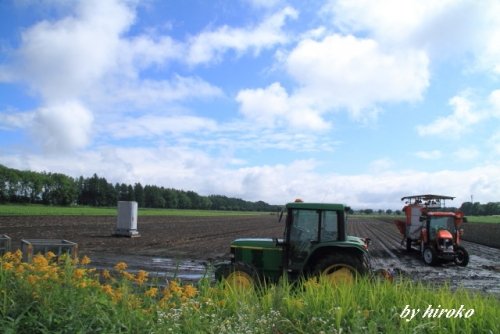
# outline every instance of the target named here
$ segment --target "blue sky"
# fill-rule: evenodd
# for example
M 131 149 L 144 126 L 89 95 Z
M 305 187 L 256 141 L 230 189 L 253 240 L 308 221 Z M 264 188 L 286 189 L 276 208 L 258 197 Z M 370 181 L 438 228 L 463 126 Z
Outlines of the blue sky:
M 307 201 L 342 202 L 357 208 L 400 208 L 402 195 L 434 193 L 456 196 L 455 206 L 473 198 L 483 203 L 500 200 L 500 5 L 497 1 L 425 1 L 409 0 L 289 1 L 279 0 L 201 1 L 117 1 L 8 0 L 0 2 L 0 163 L 12 168 L 65 173 L 72 176 L 99 174 L 112 182 L 152 184 L 195 191 L 203 195 L 219 194 L 280 204 L 300 197 Z

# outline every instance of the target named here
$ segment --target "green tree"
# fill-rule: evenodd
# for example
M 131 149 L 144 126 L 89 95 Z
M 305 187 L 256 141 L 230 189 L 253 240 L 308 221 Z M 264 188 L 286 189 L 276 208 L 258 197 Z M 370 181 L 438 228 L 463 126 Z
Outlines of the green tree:
M 144 190 L 143 186 L 139 183 L 135 183 L 133 190 L 134 192 L 134 197 L 135 201 L 137 201 L 139 207 L 145 207 Z

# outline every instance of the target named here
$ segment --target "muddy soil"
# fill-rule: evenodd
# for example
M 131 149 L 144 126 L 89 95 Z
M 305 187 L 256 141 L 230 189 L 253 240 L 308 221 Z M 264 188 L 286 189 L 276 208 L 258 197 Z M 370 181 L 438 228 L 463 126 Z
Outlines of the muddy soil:
M 0 217 L 0 233 L 11 236 L 13 249 L 19 247 L 21 239 L 65 239 L 78 243 L 80 255 L 89 255 L 93 261 L 92 265 L 98 268 L 110 268 L 119 261 L 127 262 L 131 271 L 142 269 L 147 270 L 152 274 L 167 279 L 174 277 L 195 281 L 205 275 L 211 276 L 211 263 L 229 258 L 229 242 L 240 237 L 283 237 L 283 223 L 278 223 L 275 215 L 256 216 L 216 217 L 139 217 L 138 226 L 140 237 L 135 238 L 117 237 L 112 236 L 116 223 L 116 217 L 59 216 L 55 217 L 40 216 L 32 217 Z M 388 269 L 415 280 L 433 284 L 447 282 L 453 287 L 461 286 L 490 293 L 500 294 L 500 250 L 469 242 L 462 242 L 470 255 L 470 264 L 466 267 L 460 267 L 453 264 L 442 264 L 432 268 L 424 264 L 418 251 L 407 252 L 401 244 L 401 236 L 393 223 L 374 219 L 351 218 L 348 228 L 350 234 L 372 238 L 370 248 L 373 269 Z
M 402 237 L 395 225 L 391 222 L 373 219 L 361 219 L 355 218 L 350 220 L 349 233 L 355 235 L 371 238 L 370 251 L 372 259 L 372 265 L 374 269 L 388 269 L 396 273 L 396 275 L 408 277 L 418 281 L 430 284 L 442 284 L 446 282 L 453 288 L 461 286 L 490 293 L 500 294 L 500 249 L 493 248 L 462 240 L 462 245 L 466 248 L 470 256 L 470 261 L 467 267 L 461 267 L 451 263 L 445 263 L 430 267 L 424 264 L 420 251 L 416 248 L 407 253 L 405 246 L 401 244 Z

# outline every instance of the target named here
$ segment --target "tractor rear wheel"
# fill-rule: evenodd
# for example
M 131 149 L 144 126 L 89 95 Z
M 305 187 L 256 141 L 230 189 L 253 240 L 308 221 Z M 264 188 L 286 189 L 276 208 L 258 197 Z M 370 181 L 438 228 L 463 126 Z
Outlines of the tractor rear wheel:
M 455 250 L 456 255 L 454 261 L 457 265 L 466 267 L 469 261 L 469 255 L 465 248 L 461 246 L 457 246 Z
M 337 253 L 335 254 L 330 254 L 317 262 L 314 268 L 314 275 L 324 277 L 333 284 L 353 283 L 359 275 L 367 274 L 368 269 L 364 266 L 362 261 L 353 255 L 342 253 Z
M 433 247 L 429 246 L 425 246 L 423 252 L 423 259 L 426 264 L 432 266 L 437 264 L 438 260 L 437 254 Z
M 245 263 L 239 262 L 234 263 L 222 267 L 217 275 L 220 279 L 220 280 L 224 282 L 229 286 L 233 288 L 246 289 L 250 289 L 256 286 L 259 282 L 259 278 L 257 270 L 252 266 Z

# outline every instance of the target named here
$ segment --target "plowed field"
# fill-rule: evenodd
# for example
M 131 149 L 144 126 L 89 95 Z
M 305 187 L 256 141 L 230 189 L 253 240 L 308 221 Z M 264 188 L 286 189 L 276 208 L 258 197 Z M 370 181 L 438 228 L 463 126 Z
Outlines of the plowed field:
M 278 223 L 275 215 L 260 215 L 254 216 L 220 217 L 139 217 L 138 226 L 140 238 L 112 237 L 117 217 L 61 216 L 12 217 L 8 216 L 0 216 L 0 233 L 11 236 L 13 249 L 19 247 L 21 238 L 28 239 L 65 239 L 78 243 L 80 255 L 86 254 L 90 256 L 95 267 L 110 267 L 119 261 L 127 261 L 131 270 L 145 269 L 160 276 L 196 279 L 207 272 L 207 265 L 213 261 L 228 258 L 229 244 L 233 239 L 241 237 L 283 237 L 283 223 Z M 429 267 L 424 264 L 418 251 L 407 252 L 401 245 L 401 237 L 394 224 L 381 220 L 351 217 L 348 229 L 350 234 L 372 238 L 371 250 L 373 269 L 389 269 L 419 281 L 431 283 L 449 282 L 452 287 L 462 286 L 491 293 L 500 293 L 500 250 L 465 241 L 463 245 L 470 252 L 470 264 L 465 268 L 450 264 L 442 264 L 435 267 Z

